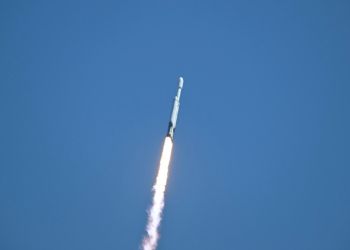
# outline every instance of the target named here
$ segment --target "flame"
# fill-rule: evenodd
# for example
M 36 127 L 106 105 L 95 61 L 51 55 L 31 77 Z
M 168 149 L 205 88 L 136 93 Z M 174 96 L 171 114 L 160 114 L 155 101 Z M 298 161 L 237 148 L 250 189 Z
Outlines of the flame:
M 152 206 L 148 212 L 149 215 L 146 230 L 148 235 L 144 237 L 142 245 L 143 250 L 155 250 L 157 246 L 157 242 L 159 237 L 158 228 L 160 224 L 162 217 L 161 218 L 164 205 L 164 193 L 166 188 L 168 173 L 169 165 L 171 157 L 173 143 L 170 137 L 166 137 L 164 144 L 158 173 L 155 184 L 153 187 L 154 193 Z

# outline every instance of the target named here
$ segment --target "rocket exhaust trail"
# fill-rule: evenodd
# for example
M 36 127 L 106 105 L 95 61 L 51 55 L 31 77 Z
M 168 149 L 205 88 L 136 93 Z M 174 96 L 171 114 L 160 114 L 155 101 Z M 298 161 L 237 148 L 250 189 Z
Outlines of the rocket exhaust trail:
M 164 194 L 166 186 L 169 166 L 171 155 L 173 143 L 170 137 L 166 137 L 165 140 L 158 173 L 156 183 L 153 188 L 154 190 L 153 204 L 149 211 L 149 215 L 148 222 L 146 229 L 148 235 L 143 239 L 143 250 L 152 250 L 156 249 L 157 243 L 159 237 L 158 228 L 160 224 L 161 220 L 162 211 L 164 206 Z
M 144 238 L 142 244 L 143 250 L 154 250 L 156 249 L 159 236 L 158 230 L 162 217 L 162 213 L 164 206 L 164 196 L 168 175 L 168 171 L 172 152 L 173 140 L 180 103 L 179 102 L 181 92 L 183 85 L 183 80 L 180 76 L 179 81 L 177 94 L 175 97 L 166 138 L 164 144 L 157 177 L 155 185 L 153 187 L 154 193 L 152 205 L 148 213 L 148 222 L 146 228 L 147 234 Z

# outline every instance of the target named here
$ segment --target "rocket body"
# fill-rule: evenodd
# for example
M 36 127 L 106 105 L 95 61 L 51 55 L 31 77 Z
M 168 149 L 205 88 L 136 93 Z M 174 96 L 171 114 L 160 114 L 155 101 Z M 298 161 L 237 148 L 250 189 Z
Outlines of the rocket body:
M 183 86 L 183 78 L 181 77 L 179 78 L 177 94 L 174 99 L 172 110 L 169 123 L 167 134 L 168 137 L 172 137 L 170 138 L 173 139 L 176 126 L 177 119 L 180 105 L 180 101 L 179 103 L 182 88 Z

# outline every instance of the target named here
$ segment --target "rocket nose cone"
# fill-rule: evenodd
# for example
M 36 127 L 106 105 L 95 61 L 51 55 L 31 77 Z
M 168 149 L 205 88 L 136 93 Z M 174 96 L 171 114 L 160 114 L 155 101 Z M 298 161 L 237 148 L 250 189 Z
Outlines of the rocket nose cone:
M 183 87 L 183 79 L 181 76 L 179 79 L 178 87 L 181 88 Z

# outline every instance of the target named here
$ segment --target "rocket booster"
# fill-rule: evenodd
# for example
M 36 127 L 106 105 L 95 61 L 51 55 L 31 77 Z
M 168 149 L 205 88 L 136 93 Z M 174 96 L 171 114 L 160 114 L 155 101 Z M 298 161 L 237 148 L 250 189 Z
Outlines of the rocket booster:
M 179 101 L 181 93 L 181 90 L 183 86 L 183 78 L 181 77 L 179 78 L 177 94 L 175 97 L 173 104 L 170 120 L 167 133 L 167 136 L 172 138 L 173 139 L 176 126 L 176 125 L 178 114 L 180 103 Z

